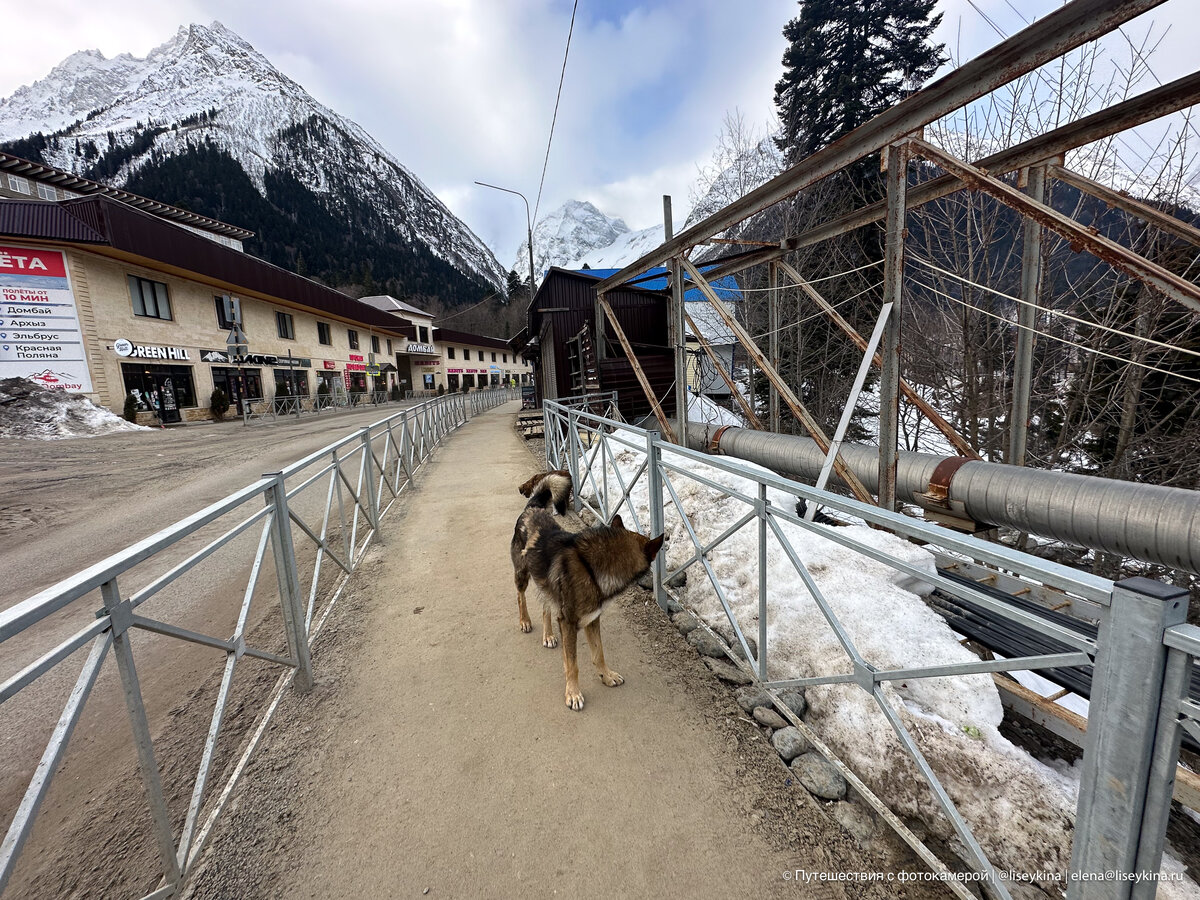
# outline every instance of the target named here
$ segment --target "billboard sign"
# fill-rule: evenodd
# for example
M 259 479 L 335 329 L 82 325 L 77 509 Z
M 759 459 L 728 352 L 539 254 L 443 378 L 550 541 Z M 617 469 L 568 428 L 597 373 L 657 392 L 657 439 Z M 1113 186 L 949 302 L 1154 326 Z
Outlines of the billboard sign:
M 64 252 L 0 244 L 0 378 L 21 377 L 35 381 L 49 388 L 86 393 L 93 391 L 74 295 L 68 278 Z

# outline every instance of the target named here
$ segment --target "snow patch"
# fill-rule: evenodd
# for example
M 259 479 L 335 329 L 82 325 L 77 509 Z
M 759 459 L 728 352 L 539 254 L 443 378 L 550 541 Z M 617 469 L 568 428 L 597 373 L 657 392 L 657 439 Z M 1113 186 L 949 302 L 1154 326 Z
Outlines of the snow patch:
M 133 431 L 152 431 L 153 429 L 131 423 L 107 409 L 95 405 L 85 396 L 49 389 L 23 378 L 0 379 L 0 438 L 10 438 L 36 440 L 54 440 Z

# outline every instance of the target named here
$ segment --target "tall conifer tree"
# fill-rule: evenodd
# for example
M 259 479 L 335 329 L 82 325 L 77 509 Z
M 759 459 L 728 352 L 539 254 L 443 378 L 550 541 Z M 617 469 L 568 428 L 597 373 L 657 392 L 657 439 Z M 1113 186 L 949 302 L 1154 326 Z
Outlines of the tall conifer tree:
M 932 44 L 929 38 L 943 16 L 932 15 L 936 0 L 800 0 L 801 14 L 786 25 L 783 32 L 790 44 L 783 57 L 785 72 L 776 85 L 775 100 L 783 128 L 776 142 L 790 165 L 827 145 L 898 101 L 929 78 L 943 62 L 943 45 Z

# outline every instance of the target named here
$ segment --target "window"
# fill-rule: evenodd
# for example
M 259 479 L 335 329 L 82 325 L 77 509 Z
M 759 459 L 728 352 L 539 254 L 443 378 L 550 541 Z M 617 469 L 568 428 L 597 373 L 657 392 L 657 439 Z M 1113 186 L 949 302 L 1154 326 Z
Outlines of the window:
M 239 369 L 213 366 L 211 370 L 214 388 L 221 388 L 235 405 L 243 390 L 245 395 L 240 399 L 257 400 L 263 399 L 263 391 L 261 369 L 251 368 Z
M 506 365 L 508 363 L 507 353 L 503 354 L 503 361 Z
M 331 327 L 328 323 L 318 322 L 317 324 L 319 344 L 332 346 L 332 340 Z
M 228 331 L 233 328 L 235 323 L 228 317 L 223 296 L 214 296 L 217 318 L 218 328 L 222 330 Z
M 386 340 L 387 349 L 387 353 L 389 357 L 393 354 L 393 343 L 391 339 Z
M 10 189 L 16 192 L 26 194 L 30 194 L 29 181 L 23 177 L 10 174 L 8 176 L 8 184 Z
M 371 338 L 371 344 L 372 352 L 378 354 L 381 352 L 380 347 L 380 341 L 378 336 L 372 335 Z
M 349 348 L 353 350 L 359 350 L 359 339 L 358 332 L 355 330 L 348 329 L 347 332 Z
M 497 360 L 497 355 L 494 351 L 491 354 L 491 362 L 495 363 Z
M 292 369 L 273 369 L 276 397 L 307 397 L 309 393 L 309 386 L 308 373 L 304 371 L 299 371 Z
M 470 350 L 467 348 L 463 348 L 462 352 L 464 361 L 469 361 L 471 357 L 470 356 Z
M 278 336 L 284 339 L 295 340 L 293 315 L 277 311 L 276 316 Z
M 455 349 L 452 347 L 447 347 L 448 359 L 453 360 L 455 359 Z
M 40 183 L 36 185 L 39 198 L 50 201 L 55 201 L 58 199 L 55 189 L 51 186 Z
M 134 314 L 140 316 L 168 320 L 172 319 L 171 309 L 168 294 L 167 285 L 163 283 L 130 275 L 127 279 L 132 301 Z
M 419 326 L 418 329 L 419 343 L 429 343 L 429 331 L 427 327 Z
M 478 352 L 477 350 L 478 357 L 478 361 L 483 363 L 484 359 L 484 351 L 480 350 Z
M 126 395 L 133 393 L 139 410 L 157 411 L 161 404 L 160 398 L 168 380 L 178 408 L 194 408 L 198 406 L 191 366 L 144 365 L 124 362 L 121 366 Z

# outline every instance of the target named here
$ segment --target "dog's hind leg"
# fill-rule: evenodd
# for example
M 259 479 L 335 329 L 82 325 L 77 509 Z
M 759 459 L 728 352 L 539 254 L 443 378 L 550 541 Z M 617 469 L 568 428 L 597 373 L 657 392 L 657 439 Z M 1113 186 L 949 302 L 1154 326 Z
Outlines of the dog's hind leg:
M 553 627 L 553 620 L 549 604 L 543 602 L 543 646 L 547 648 L 554 648 L 558 645 L 558 641 L 554 634 Z
M 578 679 L 578 667 L 576 650 L 577 640 L 577 626 L 561 617 L 558 620 L 560 628 L 562 644 L 563 665 L 566 684 L 565 689 L 565 703 L 571 710 L 581 710 L 584 705 L 584 698 L 579 688 Z
M 532 632 L 532 624 L 527 607 L 526 592 L 530 576 L 527 569 L 517 569 L 514 574 L 518 595 L 519 624 L 520 630 L 524 633 Z
M 602 644 L 599 619 L 597 618 L 585 626 L 585 631 L 591 653 L 591 658 L 600 679 L 607 686 L 617 686 L 623 683 L 623 676 L 607 667 Z

